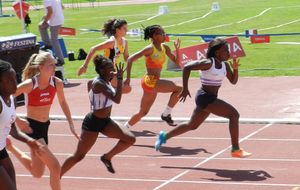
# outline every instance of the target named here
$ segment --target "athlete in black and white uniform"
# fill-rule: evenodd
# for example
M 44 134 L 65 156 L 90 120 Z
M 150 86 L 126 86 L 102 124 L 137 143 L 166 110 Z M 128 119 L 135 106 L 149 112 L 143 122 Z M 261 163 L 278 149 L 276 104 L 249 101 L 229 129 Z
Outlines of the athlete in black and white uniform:
M 115 172 L 111 163 L 111 159 L 117 154 L 125 150 L 135 143 L 135 136 L 130 132 L 128 128 L 121 126 L 110 118 L 113 102 L 120 103 L 122 94 L 123 72 L 124 65 L 119 64 L 116 68 L 117 70 L 117 86 L 115 91 L 110 82 L 114 72 L 115 71 L 113 63 L 108 59 L 98 54 L 94 59 L 95 69 L 99 76 L 93 80 L 93 82 L 89 84 L 89 94 L 91 105 L 91 112 L 86 115 L 82 124 L 81 140 L 79 142 L 75 153 L 65 161 L 62 167 L 61 175 L 65 174 L 68 170 L 81 160 L 82 160 L 87 153 L 95 143 L 100 132 L 108 137 L 119 139 L 119 141 L 110 151 L 103 155 L 100 159 L 111 173 L 115 173 Z

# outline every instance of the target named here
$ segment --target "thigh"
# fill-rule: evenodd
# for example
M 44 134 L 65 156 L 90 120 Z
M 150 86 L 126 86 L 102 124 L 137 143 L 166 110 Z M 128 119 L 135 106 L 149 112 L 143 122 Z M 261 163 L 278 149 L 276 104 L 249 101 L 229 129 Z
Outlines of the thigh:
M 4 167 L 0 165 L 0 178 L 1 190 L 16 190 L 16 185 L 15 183 L 11 178 Z
M 103 134 L 110 138 L 114 138 L 122 140 L 128 140 L 128 138 L 134 138 L 134 136 L 132 132 L 126 127 L 121 126 L 121 125 L 114 121 L 112 119 L 105 127 L 102 132 Z
M 215 114 L 215 115 L 223 117 L 228 118 L 233 114 L 231 113 L 237 113 L 237 111 L 233 106 L 222 100 L 218 99 L 216 99 L 213 103 L 209 104 L 205 109 L 205 111 Z
M 161 79 L 157 81 L 156 85 L 154 90 L 158 92 L 163 93 L 173 92 L 177 90 L 178 90 L 179 87 L 172 81 L 168 80 Z
M 8 157 L 1 160 L 0 161 L 0 183 L 2 187 L 1 188 L 9 190 L 12 189 L 16 189 L 16 185 L 15 172 L 11 159 Z
M 140 107 L 140 111 L 144 112 L 148 112 L 153 104 L 157 96 L 157 93 L 153 92 L 154 93 L 149 93 L 144 91 L 141 101 Z
M 209 115 L 210 113 L 204 110 L 197 107 L 196 107 L 193 112 L 191 117 L 188 123 L 191 126 L 197 127 L 202 124 Z
M 77 146 L 76 153 L 74 154 L 84 155 L 90 150 L 95 143 L 98 137 L 99 132 L 92 132 L 90 131 L 82 130 L 81 134 L 80 139 Z

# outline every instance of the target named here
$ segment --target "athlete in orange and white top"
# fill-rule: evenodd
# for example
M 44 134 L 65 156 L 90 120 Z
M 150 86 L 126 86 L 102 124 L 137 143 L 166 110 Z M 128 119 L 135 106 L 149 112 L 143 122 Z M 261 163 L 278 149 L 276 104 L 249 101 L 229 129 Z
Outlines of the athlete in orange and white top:
M 89 52 L 85 60 L 83 65 L 79 68 L 78 74 L 79 76 L 87 71 L 88 65 L 90 61 L 93 57 L 97 51 L 101 51 L 104 50 L 104 57 L 110 59 L 115 65 L 119 62 L 119 58 L 121 54 L 126 62 L 129 56 L 128 51 L 128 43 L 126 39 L 125 38 L 127 31 L 127 23 L 125 20 L 117 19 L 112 19 L 107 21 L 104 25 L 102 30 L 103 34 L 107 36 L 109 39 L 92 47 Z M 122 92 L 124 93 L 128 93 L 132 90 L 130 86 L 123 85 Z M 117 86 L 117 80 L 115 76 L 111 81 L 113 87 L 116 88 Z
M 167 106 L 165 110 L 161 116 L 162 120 L 166 121 L 171 126 L 175 125 L 171 117 L 171 113 L 172 109 L 178 101 L 178 96 L 183 88 L 177 85 L 173 82 L 169 80 L 160 79 L 160 75 L 164 64 L 167 57 L 177 64 L 179 63 L 178 51 L 180 46 L 180 41 L 178 38 L 174 43 L 176 51 L 176 55 L 173 55 L 170 48 L 165 44 L 164 44 L 166 36 L 164 31 L 162 27 L 158 25 L 152 25 L 144 29 L 144 39 L 146 40 L 151 39 L 152 43 L 140 51 L 134 54 L 128 58 L 127 63 L 127 78 L 125 82 L 125 86 L 130 84 L 130 78 L 132 63 L 141 57 L 145 57 L 146 66 L 147 70 L 141 81 L 141 84 L 144 91 L 143 96 L 141 100 L 140 110 L 132 116 L 130 120 L 125 124 L 128 127 L 130 127 L 137 123 L 138 121 L 148 113 L 157 96 L 157 93 L 171 93 L 171 95 Z

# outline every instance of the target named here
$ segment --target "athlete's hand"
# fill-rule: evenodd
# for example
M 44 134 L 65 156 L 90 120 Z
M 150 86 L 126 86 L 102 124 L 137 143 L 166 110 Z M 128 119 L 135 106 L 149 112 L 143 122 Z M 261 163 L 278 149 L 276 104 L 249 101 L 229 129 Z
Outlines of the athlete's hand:
M 124 80 L 124 85 L 130 86 L 130 78 L 126 78 L 125 82 Z
M 179 95 L 180 102 L 185 102 L 187 96 L 191 97 L 190 93 L 188 89 L 183 89 Z
M 125 68 L 124 67 L 124 63 L 119 62 L 121 63 L 117 64 L 116 65 L 117 75 L 117 79 L 123 79 L 123 75 L 125 70 L 127 69 Z
M 178 37 L 174 42 L 174 46 L 177 51 L 179 49 L 181 44 L 181 41 Z
M 80 140 L 80 137 L 77 133 L 74 126 L 73 125 L 73 124 L 69 126 L 72 134 L 79 140 Z
M 26 142 L 26 143 L 32 150 L 37 151 L 42 151 L 44 146 L 46 145 L 44 145 L 38 141 L 33 139 L 31 139 Z
M 86 73 L 87 70 L 87 66 L 83 65 L 79 68 L 77 75 L 78 73 L 78 77 L 79 76 L 83 74 Z
M 240 60 L 236 58 L 238 57 L 234 56 L 232 62 L 230 60 L 230 66 L 233 68 L 231 69 L 238 70 L 239 66 L 240 66 L 239 62 Z
M 25 133 L 28 134 L 34 133 L 33 132 L 33 131 L 29 124 L 27 120 L 19 118 L 18 116 L 16 119 L 16 123 L 20 130 Z

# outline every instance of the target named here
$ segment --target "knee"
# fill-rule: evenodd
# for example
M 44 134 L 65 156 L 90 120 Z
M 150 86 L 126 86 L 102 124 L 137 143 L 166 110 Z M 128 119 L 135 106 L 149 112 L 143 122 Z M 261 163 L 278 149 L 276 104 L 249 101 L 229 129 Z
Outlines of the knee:
M 238 111 L 236 110 L 235 110 L 230 114 L 229 119 L 232 120 L 239 120 L 240 115 Z
M 76 154 L 74 157 L 75 162 L 79 162 L 85 158 L 85 154 Z
M 192 123 L 186 123 L 185 126 L 190 130 L 194 130 L 198 128 L 199 126 L 199 125 Z
M 61 171 L 61 167 L 58 161 L 52 165 L 50 169 L 49 167 L 50 172 L 53 174 L 60 176 Z
M 200 125 L 191 124 L 187 126 L 190 128 L 188 129 L 192 130 L 196 130 L 199 126 Z
M 183 88 L 180 86 L 176 86 L 176 93 L 180 93 L 181 92 Z
M 41 178 L 43 175 L 44 171 L 42 170 L 38 170 L 40 171 L 32 171 L 31 173 L 34 178 Z
M 136 141 L 136 137 L 134 135 L 130 135 L 128 138 L 127 143 L 131 145 L 133 145 Z
M 144 110 L 139 112 L 140 117 L 143 117 L 147 115 L 149 111 L 150 110 Z

